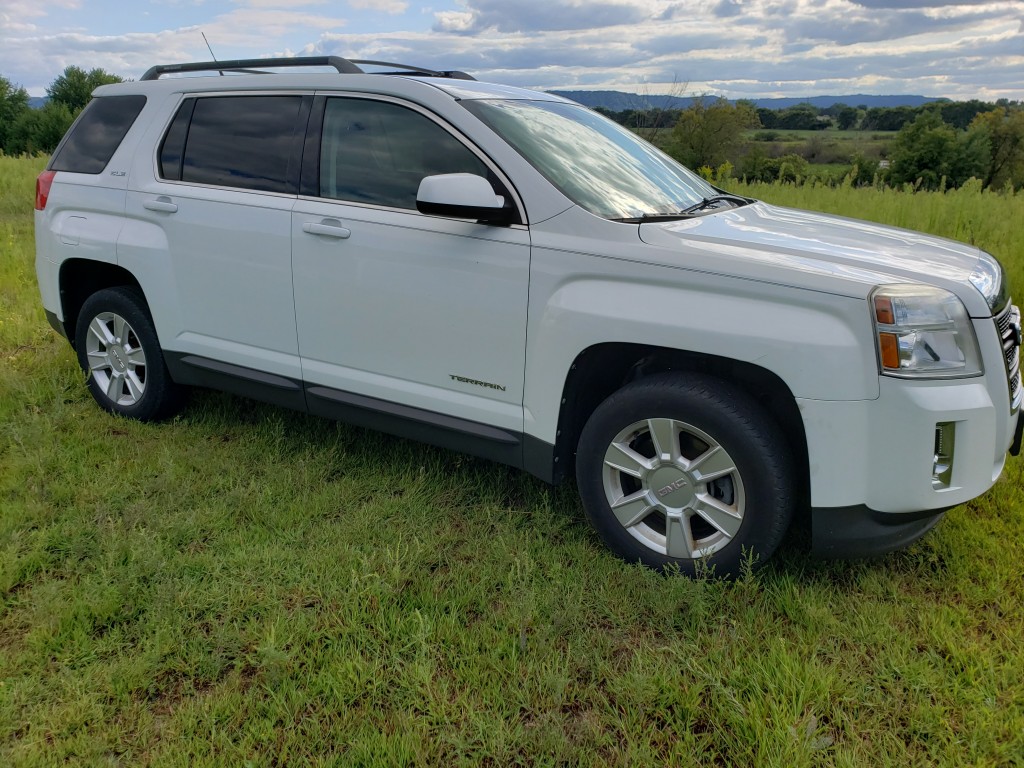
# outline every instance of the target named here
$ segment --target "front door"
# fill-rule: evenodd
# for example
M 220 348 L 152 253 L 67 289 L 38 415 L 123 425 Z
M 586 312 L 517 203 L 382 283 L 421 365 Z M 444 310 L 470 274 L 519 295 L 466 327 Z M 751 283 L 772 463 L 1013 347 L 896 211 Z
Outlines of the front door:
M 316 185 L 297 201 L 292 216 L 293 272 L 299 350 L 310 410 L 331 413 L 330 404 L 363 405 L 387 414 L 459 429 L 468 426 L 486 437 L 487 425 L 519 435 L 523 430 L 523 384 L 530 245 L 528 228 L 521 224 L 503 227 L 419 214 L 414 201 L 421 178 L 433 174 L 468 172 L 490 178 L 500 195 L 508 192 L 482 158 L 447 127 L 414 107 L 388 100 L 359 97 L 331 97 L 315 107 L 311 123 L 321 128 Z

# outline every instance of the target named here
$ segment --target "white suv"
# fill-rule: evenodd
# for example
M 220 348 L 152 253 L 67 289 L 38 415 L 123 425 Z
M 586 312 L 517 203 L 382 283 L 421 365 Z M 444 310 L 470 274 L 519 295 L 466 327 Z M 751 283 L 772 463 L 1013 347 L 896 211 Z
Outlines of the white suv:
M 461 73 L 325 57 L 155 66 L 140 81 L 101 87 L 37 180 L 37 268 L 42 300 L 52 325 L 71 340 L 98 404 L 115 414 L 147 420 L 169 416 L 181 405 L 184 385 L 212 387 L 489 457 L 556 483 L 574 473 L 588 518 L 607 545 L 624 559 L 689 571 L 703 558 L 720 574 L 735 573 L 750 554 L 762 563 L 774 552 L 795 510 L 810 509 L 814 550 L 831 557 L 871 554 L 907 544 L 932 527 L 945 510 L 989 490 L 1020 441 L 1019 319 L 998 261 L 974 247 L 903 230 L 768 205 L 715 188 L 623 128 L 576 104 L 547 94 L 478 82 Z M 387 66 L 387 72 L 365 73 L 359 64 Z M 334 66 L 338 73 L 308 73 L 313 66 Z

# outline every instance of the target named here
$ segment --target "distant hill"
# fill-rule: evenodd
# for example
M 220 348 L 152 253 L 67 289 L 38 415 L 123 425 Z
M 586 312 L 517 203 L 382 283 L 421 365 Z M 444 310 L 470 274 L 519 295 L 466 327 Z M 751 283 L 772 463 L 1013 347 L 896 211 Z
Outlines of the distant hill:
M 661 95 L 645 95 L 615 91 L 552 91 L 550 92 L 592 108 L 600 107 L 613 111 L 659 108 L 686 109 L 693 103 L 695 97 L 676 97 Z M 772 109 L 783 109 L 802 103 L 809 103 L 818 108 L 826 108 L 841 102 L 850 106 L 883 107 L 908 106 L 913 107 L 945 99 L 915 95 L 879 95 L 853 94 L 854 95 L 774 98 L 759 98 L 751 99 L 757 106 Z
M 42 108 L 47 102 L 47 97 L 29 97 L 28 102 L 28 107 L 36 109 Z

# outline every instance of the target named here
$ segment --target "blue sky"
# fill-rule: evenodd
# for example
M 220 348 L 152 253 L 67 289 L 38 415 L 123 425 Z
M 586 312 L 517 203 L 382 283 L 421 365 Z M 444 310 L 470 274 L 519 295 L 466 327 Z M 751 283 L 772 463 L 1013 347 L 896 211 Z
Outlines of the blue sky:
M 208 59 L 200 32 L 205 32 L 219 59 L 317 53 L 399 61 L 428 67 L 467 70 L 482 79 L 534 88 L 601 89 L 719 94 L 731 97 L 913 93 L 954 98 L 1024 99 L 1024 2 L 1017 0 L 710 0 L 703 2 L 663 0 L 449 0 L 426 5 L 402 0 L 150 0 L 0 0 L 0 74 L 39 96 L 65 66 L 99 67 L 126 77 L 137 77 L 152 64 Z

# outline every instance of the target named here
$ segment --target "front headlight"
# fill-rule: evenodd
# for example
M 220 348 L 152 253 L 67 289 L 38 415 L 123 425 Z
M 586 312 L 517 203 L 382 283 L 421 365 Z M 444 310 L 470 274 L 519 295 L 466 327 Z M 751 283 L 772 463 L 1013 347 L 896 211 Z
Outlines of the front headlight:
M 982 371 L 980 354 L 972 323 L 963 304 L 954 294 L 936 287 L 921 285 L 889 285 L 877 287 L 870 296 L 881 374 L 909 378 L 956 378 L 980 375 Z
M 1004 269 L 997 259 L 989 254 L 982 252 L 978 262 L 969 279 L 972 284 L 984 297 L 991 311 L 996 314 L 1003 309 L 1009 300 L 1009 291 Z

